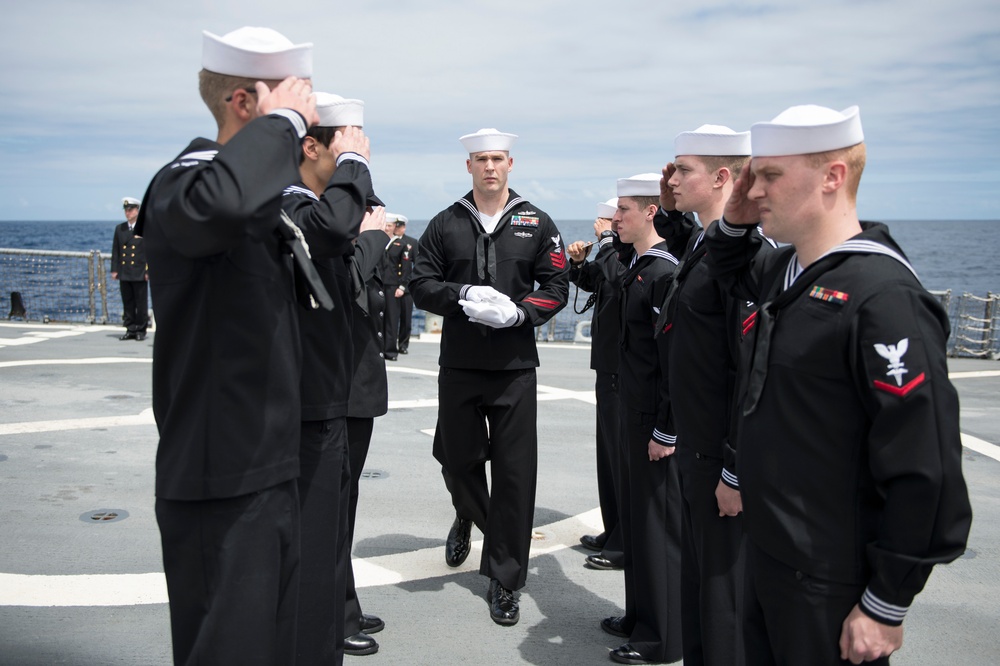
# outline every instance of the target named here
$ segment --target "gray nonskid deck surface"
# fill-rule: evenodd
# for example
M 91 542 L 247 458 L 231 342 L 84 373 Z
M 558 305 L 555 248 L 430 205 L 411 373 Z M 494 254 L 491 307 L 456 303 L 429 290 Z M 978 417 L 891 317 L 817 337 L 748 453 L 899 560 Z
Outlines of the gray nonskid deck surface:
M 119 342 L 117 328 L 0 324 L 0 665 L 170 664 L 169 618 L 163 590 L 158 534 L 153 513 L 153 468 L 157 435 L 149 409 L 152 340 Z M 445 566 L 442 547 L 454 514 L 431 449 L 436 412 L 437 339 L 426 335 L 395 363 L 389 363 L 390 413 L 378 419 L 361 492 L 354 554 L 363 608 L 387 621 L 376 656 L 346 658 L 355 664 L 604 664 L 619 640 L 599 630 L 600 618 L 621 613 L 624 600 L 622 573 L 586 570 L 579 535 L 599 531 L 595 474 L 593 376 L 586 345 L 539 343 L 539 470 L 532 565 L 521 599 L 521 622 L 514 627 L 499 627 L 490 620 L 485 597 L 487 582 L 478 572 L 478 548 L 459 570 Z M 1000 363 L 953 358 L 951 368 L 962 399 L 962 428 L 985 454 L 967 448 L 963 461 L 975 513 L 969 553 L 954 564 L 937 568 L 907 618 L 904 645 L 893 664 L 995 664 L 1000 662 L 1000 640 L 996 632 L 1000 592 L 1000 433 Z M 94 521 L 89 516 L 107 510 L 120 512 L 117 521 Z

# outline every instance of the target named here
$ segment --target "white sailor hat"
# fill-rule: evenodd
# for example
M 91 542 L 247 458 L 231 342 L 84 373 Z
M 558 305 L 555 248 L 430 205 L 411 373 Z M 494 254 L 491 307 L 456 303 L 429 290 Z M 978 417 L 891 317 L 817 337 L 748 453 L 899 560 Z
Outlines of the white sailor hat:
M 408 222 L 408 218 L 404 215 L 391 213 L 386 213 L 386 222 L 394 225 L 399 224 L 404 224 L 404 225 Z
M 852 106 L 839 112 L 829 108 L 813 105 L 791 106 L 769 122 L 759 122 L 751 126 L 752 156 L 757 157 L 810 154 L 849 147 L 864 141 L 864 137 L 858 107 Z
M 294 44 L 286 37 L 272 29 L 259 27 L 242 27 L 221 37 L 203 30 L 202 68 L 220 74 L 258 79 L 281 80 L 291 76 L 309 79 L 312 75 L 312 43 Z
M 596 208 L 597 217 L 609 219 L 613 218 L 617 210 L 617 196 L 602 203 L 597 203 Z
M 658 197 L 660 193 L 660 181 L 663 174 L 655 173 L 646 173 L 633 176 L 629 178 L 618 179 L 617 184 L 617 192 L 619 197 L 654 196 Z
M 705 124 L 692 131 L 681 132 L 674 139 L 674 156 L 686 155 L 705 156 L 745 156 L 751 154 L 751 135 L 749 131 L 738 133 L 726 126 Z
M 141 203 L 140 200 L 133 197 L 124 197 L 122 200 L 123 208 L 133 206 L 139 207 Z
M 494 128 L 483 128 L 474 133 L 462 136 L 459 140 L 469 154 L 488 151 L 502 151 L 509 152 L 512 145 L 517 136 L 514 134 L 504 133 Z
M 363 127 L 364 101 L 357 99 L 346 99 L 338 95 L 324 92 L 315 92 L 316 108 L 319 118 L 318 126 L 327 127 L 341 127 L 348 126 Z

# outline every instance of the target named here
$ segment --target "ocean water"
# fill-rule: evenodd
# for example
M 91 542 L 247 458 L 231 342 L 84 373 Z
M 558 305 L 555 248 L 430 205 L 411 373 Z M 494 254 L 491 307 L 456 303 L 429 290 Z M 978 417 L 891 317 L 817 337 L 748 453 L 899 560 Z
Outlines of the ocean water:
M 956 296 L 966 292 L 982 296 L 988 293 L 1000 293 L 1000 270 L 996 267 L 1000 251 L 1000 220 L 950 221 L 928 220 L 903 220 L 886 222 L 892 234 L 903 249 L 928 290 L 950 290 Z M 9 248 L 66 251 L 89 251 L 95 249 L 109 255 L 115 222 L 34 221 L 30 222 L 0 221 L 0 247 Z M 561 220 L 556 223 L 566 243 L 593 239 L 593 220 Z M 407 234 L 418 238 L 428 221 L 411 220 L 408 225 Z

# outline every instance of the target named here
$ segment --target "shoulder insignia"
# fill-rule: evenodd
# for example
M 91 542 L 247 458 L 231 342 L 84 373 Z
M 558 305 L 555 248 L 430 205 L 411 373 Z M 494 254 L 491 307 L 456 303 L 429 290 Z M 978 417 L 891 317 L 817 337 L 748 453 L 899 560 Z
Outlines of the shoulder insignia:
M 553 250 L 549 254 L 553 267 L 560 269 L 566 268 L 566 256 L 563 252 L 561 245 L 561 236 L 558 234 L 549 238 L 553 242 L 554 246 Z
M 888 361 L 886 375 L 894 380 L 894 384 L 879 380 L 874 380 L 873 383 L 876 388 L 901 397 L 907 394 L 925 381 L 927 375 L 923 373 L 904 384 L 903 376 L 909 373 L 902 359 L 909 347 L 909 338 L 904 338 L 895 344 L 874 343 L 873 347 L 879 356 Z

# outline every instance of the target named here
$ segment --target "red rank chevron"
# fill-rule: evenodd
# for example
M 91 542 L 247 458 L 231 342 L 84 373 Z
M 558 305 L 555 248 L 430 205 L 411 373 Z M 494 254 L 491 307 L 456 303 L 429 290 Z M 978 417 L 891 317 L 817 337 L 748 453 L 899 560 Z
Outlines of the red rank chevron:
M 895 386 L 879 380 L 873 380 L 874 386 L 879 389 L 902 398 L 926 380 L 925 373 L 922 373 L 909 382 L 902 386 Z
M 559 306 L 559 302 L 555 300 L 545 299 L 534 297 L 529 297 L 524 299 L 524 302 L 529 303 L 543 309 L 551 310 Z

